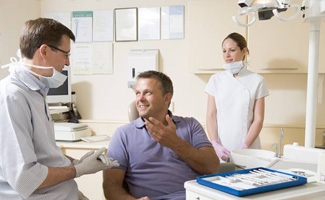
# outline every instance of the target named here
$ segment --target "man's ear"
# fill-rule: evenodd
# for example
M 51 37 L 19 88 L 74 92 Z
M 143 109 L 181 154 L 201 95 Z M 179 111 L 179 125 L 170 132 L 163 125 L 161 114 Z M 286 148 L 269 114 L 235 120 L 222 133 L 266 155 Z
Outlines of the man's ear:
M 172 95 L 171 93 L 167 93 L 165 96 L 165 103 L 168 105 L 171 103 Z
M 48 52 L 49 48 L 46 44 L 45 44 L 41 45 L 41 47 L 37 50 L 39 51 L 35 53 L 39 53 L 40 56 L 44 59 L 45 59 L 47 55 L 47 50 Z

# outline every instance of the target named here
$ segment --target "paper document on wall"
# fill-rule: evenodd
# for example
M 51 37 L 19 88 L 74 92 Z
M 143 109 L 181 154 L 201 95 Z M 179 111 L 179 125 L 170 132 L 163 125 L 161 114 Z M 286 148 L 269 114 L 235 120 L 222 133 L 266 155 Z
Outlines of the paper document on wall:
M 113 41 L 113 11 L 111 10 L 103 10 L 101 11 L 94 11 L 93 22 L 94 26 L 93 27 L 93 41 Z
M 162 39 L 183 39 L 184 37 L 184 6 L 180 5 L 178 6 L 174 6 L 162 7 L 161 10 L 162 17 L 161 21 L 162 25 Z
M 139 8 L 139 22 L 138 20 L 139 27 L 139 31 L 138 29 L 139 35 L 139 40 L 159 40 L 160 38 L 160 7 L 155 7 L 151 8 Z
M 93 63 L 92 61 L 93 65 L 92 64 L 93 69 L 92 70 L 93 74 L 113 74 L 113 49 L 112 51 L 113 44 L 110 42 L 102 42 L 100 43 L 93 43 Z
M 74 74 L 92 74 L 92 59 L 93 55 L 92 44 L 82 43 L 84 44 L 79 43 L 75 43 L 73 46 L 72 61 L 72 69 Z
M 45 12 L 43 15 L 43 17 L 53 19 L 60 22 L 61 23 L 70 29 L 71 29 L 71 16 L 70 12 Z
M 73 18 L 72 19 L 72 30 L 76 38 L 76 42 L 92 42 L 92 35 L 93 31 L 92 30 L 92 26 L 93 12 L 91 11 L 74 11 L 72 14 Z
M 135 41 L 138 39 L 137 36 L 137 8 L 130 8 L 126 9 L 115 9 L 115 40 L 118 41 Z

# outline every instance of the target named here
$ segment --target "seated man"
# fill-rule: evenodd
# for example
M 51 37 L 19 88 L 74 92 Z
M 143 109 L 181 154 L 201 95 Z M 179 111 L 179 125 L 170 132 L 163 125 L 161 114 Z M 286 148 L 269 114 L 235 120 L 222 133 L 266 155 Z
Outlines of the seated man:
M 135 93 L 136 93 L 136 106 L 139 113 L 140 117 L 128 124 L 117 129 L 109 145 L 108 155 L 116 160 L 120 163 L 120 167 L 104 171 L 104 181 L 103 185 L 104 189 L 105 197 L 111 200 L 122 199 L 120 200 L 135 199 L 149 199 L 153 200 L 162 199 L 185 199 L 184 181 L 195 179 L 198 175 L 207 174 L 218 173 L 220 164 L 218 158 L 201 125 L 193 118 L 186 118 L 175 116 L 168 110 L 173 94 L 173 88 L 172 83 L 169 77 L 162 73 L 154 71 L 147 71 L 138 75 Z M 129 192 L 126 191 L 123 186 L 125 182 Z

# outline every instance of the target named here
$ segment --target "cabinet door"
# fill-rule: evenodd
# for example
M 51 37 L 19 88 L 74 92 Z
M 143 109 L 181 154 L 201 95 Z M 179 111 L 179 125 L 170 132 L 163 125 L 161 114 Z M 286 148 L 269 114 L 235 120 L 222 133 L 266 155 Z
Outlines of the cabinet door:
M 238 26 L 232 21 L 232 17 L 238 13 L 239 7 L 236 1 L 214 0 L 200 0 L 196 1 L 188 1 L 188 20 L 189 50 L 188 48 L 189 56 L 188 60 L 189 62 L 189 71 L 192 73 L 212 73 L 213 71 L 222 69 L 223 62 L 222 51 L 222 41 L 227 35 L 233 32 L 237 32 L 245 36 L 246 34 L 246 28 Z
M 87 197 L 91 200 L 105 200 L 104 195 L 102 187 L 103 177 L 102 172 L 97 172 L 96 174 L 86 175 L 82 176 L 78 178 L 75 178 L 76 183 L 77 182 L 79 190 Z M 77 149 L 64 149 L 65 156 L 66 155 L 67 155 L 77 159 L 79 159 L 86 153 L 91 150 Z
M 204 196 L 192 191 L 188 190 L 186 190 L 186 200 L 212 200 L 214 199 L 210 198 Z
M 265 21 L 256 21 L 248 30 L 248 40 L 250 53 L 249 60 L 251 70 L 260 73 L 307 73 L 308 69 L 309 36 L 310 23 L 304 23 L 299 15 L 295 20 L 284 22 L 279 20 L 275 17 Z M 325 52 L 325 24 L 321 23 L 320 40 L 319 63 L 319 73 L 325 73 L 325 57 L 323 56 Z M 293 10 L 283 13 L 279 13 L 283 16 L 292 14 Z M 290 2 L 301 4 L 301 1 L 294 0 Z

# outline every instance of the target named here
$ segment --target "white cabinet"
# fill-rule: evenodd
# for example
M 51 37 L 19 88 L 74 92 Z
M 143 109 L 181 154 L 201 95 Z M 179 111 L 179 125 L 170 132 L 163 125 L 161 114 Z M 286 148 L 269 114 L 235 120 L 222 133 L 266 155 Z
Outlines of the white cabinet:
M 310 199 L 317 200 L 323 200 L 325 193 L 325 184 L 319 183 L 309 183 L 299 186 L 278 190 L 266 192 L 258 194 L 248 196 L 240 197 L 236 196 L 214 189 L 208 187 L 197 183 L 195 180 L 185 182 L 184 186 L 186 190 L 186 200 L 217 200 L 215 199 L 222 200 L 248 200 L 246 199 L 265 200 L 278 199 L 287 200 L 291 199 L 300 200 Z
M 239 7 L 236 2 L 232 1 L 216 0 L 199 0 L 188 2 L 188 64 L 190 73 L 201 74 L 210 74 L 222 69 L 223 62 L 221 44 L 224 38 L 231 32 L 237 32 L 243 35 L 247 39 L 250 52 L 248 58 L 250 70 L 260 73 L 308 73 L 309 33 L 309 23 L 304 23 L 300 15 L 295 20 L 286 22 L 281 21 L 274 17 L 269 20 L 263 21 L 256 20 L 255 23 L 247 28 L 236 25 L 232 20 L 232 16 L 237 15 L 239 11 Z M 325 22 L 321 22 L 319 58 L 319 73 L 325 73 L 325 38 Z M 292 14 L 293 10 L 289 10 L 280 14 L 284 16 Z M 301 4 L 301 0 L 291 0 L 292 4 L 296 3 Z
M 238 26 L 231 20 L 232 16 L 237 14 L 239 9 L 235 1 L 215 0 L 201 0 L 197 1 L 188 1 L 188 38 L 188 58 L 189 72 L 200 74 L 212 73 L 222 69 L 223 62 L 222 51 L 222 41 L 227 35 L 233 32 L 237 32 L 245 36 L 246 34 L 246 28 Z
M 215 199 L 204 196 L 201 194 L 191 191 L 186 191 L 186 200 L 213 200 Z
M 295 20 L 286 22 L 281 21 L 274 17 L 266 21 L 256 21 L 253 25 L 248 28 L 248 45 L 250 52 L 249 61 L 251 70 L 260 73 L 307 73 L 308 71 L 309 34 L 309 23 L 304 23 L 300 15 Z M 319 73 L 325 73 L 325 57 L 323 56 L 325 53 L 325 24 L 324 21 L 321 25 L 320 38 L 319 65 Z M 301 4 L 301 1 L 297 0 L 292 0 L 291 3 L 296 3 Z M 290 15 L 290 11 L 286 12 L 280 15 Z

